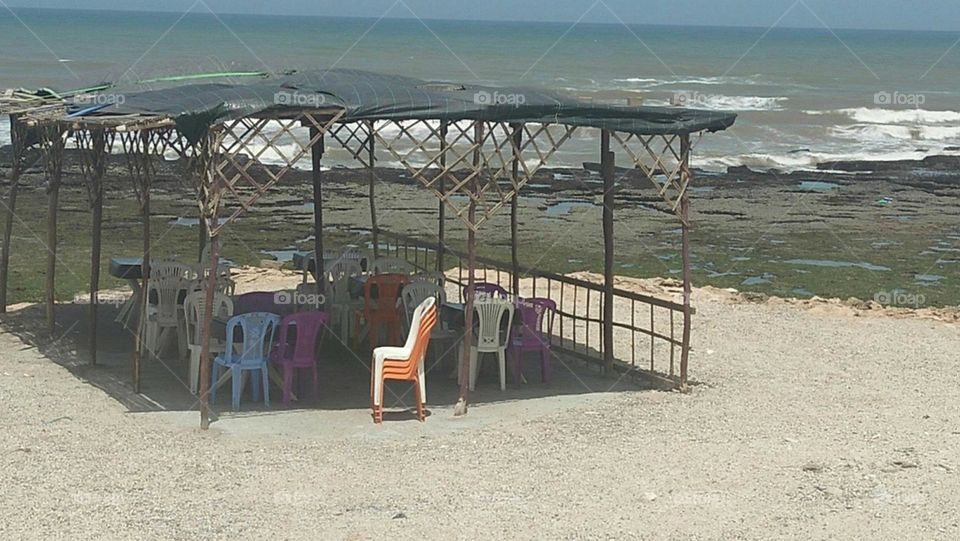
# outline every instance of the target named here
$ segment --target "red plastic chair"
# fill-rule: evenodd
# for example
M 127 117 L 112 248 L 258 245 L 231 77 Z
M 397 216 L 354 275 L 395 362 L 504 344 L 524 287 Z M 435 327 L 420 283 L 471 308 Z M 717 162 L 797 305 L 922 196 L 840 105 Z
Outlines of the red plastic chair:
M 522 373 L 522 357 L 525 352 L 539 352 L 541 357 L 541 381 L 547 384 L 550 380 L 552 371 L 551 364 L 550 337 L 552 333 L 553 319 L 557 309 L 556 303 L 552 300 L 544 298 L 533 298 L 520 301 L 517 304 L 521 324 L 514 327 L 510 342 L 508 351 L 510 355 L 514 382 L 520 382 Z
M 383 413 L 383 392 L 386 380 L 411 381 L 414 385 L 417 414 L 419 421 L 425 421 L 426 391 L 424 369 L 424 359 L 429 343 L 431 333 L 437 321 L 436 299 L 430 296 L 415 309 L 411 323 L 411 328 L 404 346 L 400 347 L 387 346 L 374 349 L 371 370 L 371 403 L 375 423 L 382 423 Z
M 283 404 L 289 405 L 291 397 L 295 374 L 297 369 L 312 369 L 312 376 L 314 399 L 319 395 L 319 389 L 316 354 L 318 338 L 323 328 L 329 325 L 329 313 L 315 311 L 297 313 L 285 316 L 279 324 L 279 337 L 271 357 L 272 362 L 282 369 L 283 381 Z M 291 345 L 289 333 L 291 328 L 295 334 L 295 343 Z
M 359 329 L 361 317 L 366 323 L 368 330 L 368 338 L 371 350 L 378 346 L 380 332 L 382 327 L 386 327 L 388 340 L 391 345 L 398 345 L 401 341 L 402 310 L 397 304 L 402 288 L 409 282 L 410 276 L 402 274 L 382 274 L 368 277 L 364 285 L 364 304 L 362 309 L 356 312 L 354 329 Z M 359 340 L 359 335 L 354 338 L 356 348 Z

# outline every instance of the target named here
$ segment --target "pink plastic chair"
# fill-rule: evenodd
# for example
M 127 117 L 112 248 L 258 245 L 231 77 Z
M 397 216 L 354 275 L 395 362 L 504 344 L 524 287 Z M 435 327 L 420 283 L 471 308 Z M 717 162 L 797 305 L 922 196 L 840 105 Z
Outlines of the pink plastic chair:
M 282 369 L 283 381 L 283 404 L 289 405 L 292 393 L 296 369 L 312 369 L 312 376 L 314 399 L 318 396 L 319 390 L 316 355 L 318 337 L 323 328 L 329 325 L 329 314 L 325 312 L 310 311 L 286 315 L 279 324 L 279 337 L 271 357 L 272 362 Z M 295 343 L 291 346 L 289 332 L 292 327 L 296 335 Z
M 518 301 L 517 306 L 521 324 L 514 327 L 509 347 L 514 382 L 520 382 L 522 373 L 522 357 L 525 352 L 539 352 L 541 356 L 541 374 L 542 382 L 548 383 L 551 377 L 550 345 L 554 315 L 557 309 L 555 301 L 545 298 L 534 298 Z

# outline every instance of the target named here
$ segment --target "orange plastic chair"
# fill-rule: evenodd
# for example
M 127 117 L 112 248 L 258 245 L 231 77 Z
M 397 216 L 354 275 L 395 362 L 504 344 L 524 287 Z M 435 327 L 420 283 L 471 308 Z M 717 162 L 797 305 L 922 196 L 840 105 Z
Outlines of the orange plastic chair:
M 386 325 L 389 344 L 399 344 L 401 340 L 401 312 L 397 305 L 401 290 L 409 281 L 409 276 L 402 274 L 383 274 L 369 276 L 364 285 L 364 304 L 362 309 L 356 312 L 354 329 L 359 329 L 361 317 L 367 324 L 370 350 L 377 348 L 381 328 Z M 359 347 L 359 334 L 354 337 L 354 346 Z
M 382 423 L 383 415 L 383 392 L 386 380 L 410 381 L 414 383 L 417 417 L 421 422 L 425 420 L 426 393 L 424 367 L 424 358 L 429 344 L 431 333 L 437 321 L 436 299 L 430 296 L 420 304 L 415 311 L 411 323 L 411 328 L 405 345 L 401 347 L 386 346 L 374 349 L 371 370 L 371 404 L 375 423 Z

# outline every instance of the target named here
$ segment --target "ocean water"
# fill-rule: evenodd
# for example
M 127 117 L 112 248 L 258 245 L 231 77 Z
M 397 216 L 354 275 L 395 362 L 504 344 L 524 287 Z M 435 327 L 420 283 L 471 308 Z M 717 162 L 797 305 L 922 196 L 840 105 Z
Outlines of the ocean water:
M 0 86 L 74 88 L 103 81 L 135 81 L 157 76 L 231 70 L 279 71 L 337 66 L 402 74 L 434 80 L 545 86 L 595 98 L 641 96 L 648 105 L 682 103 L 687 106 L 739 112 L 738 123 L 729 131 L 704 137 L 695 148 L 695 165 L 712 171 L 738 165 L 789 170 L 813 168 L 818 162 L 839 159 L 904 159 L 960 152 L 960 47 L 951 49 L 957 36 L 945 33 L 792 29 L 623 26 L 616 24 L 494 23 L 482 22 L 266 17 L 234 15 L 89 12 L 14 8 L 17 18 L 0 9 Z M 557 156 L 558 163 L 573 166 L 598 159 L 598 137 L 586 129 Z M 9 139 L 7 122 L 0 122 L 0 144 Z

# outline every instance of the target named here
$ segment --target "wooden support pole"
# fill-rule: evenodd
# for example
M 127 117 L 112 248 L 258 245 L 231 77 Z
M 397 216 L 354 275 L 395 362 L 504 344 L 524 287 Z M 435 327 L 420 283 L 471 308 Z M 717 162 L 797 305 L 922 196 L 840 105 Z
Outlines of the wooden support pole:
M 369 185 L 369 203 L 371 219 L 371 226 L 374 255 L 374 259 L 379 258 L 379 235 L 375 199 L 375 183 L 376 177 L 375 168 L 375 155 L 374 126 L 372 121 L 367 121 L 368 133 L 368 163 Z
M 103 209 L 103 176 L 105 172 L 106 154 L 106 135 L 103 130 L 96 130 L 91 133 L 91 156 L 89 173 L 91 177 L 92 234 L 91 251 L 89 322 L 90 342 L 90 365 L 97 365 L 98 333 L 99 284 L 101 265 L 101 260 Z
M 2 251 L 0 255 L 0 313 L 6 313 L 9 270 L 9 264 L 11 249 L 12 232 L 15 218 L 17 195 L 22 168 L 24 142 L 21 137 L 21 132 L 18 125 L 18 119 L 16 115 L 9 115 L 12 150 L 12 157 L 10 186 L 6 208 L 5 222 Z
M 682 170 L 681 174 L 686 176 L 687 183 L 680 183 L 688 187 L 681 194 L 680 209 L 681 213 L 682 243 L 683 302 L 683 321 L 682 344 L 680 367 L 680 389 L 686 389 L 688 373 L 688 362 L 690 347 L 691 325 L 691 309 L 692 277 L 690 257 L 690 230 L 689 209 L 690 205 L 688 194 L 693 181 L 689 166 L 690 158 L 690 137 L 687 133 L 681 136 L 681 152 Z
M 518 214 L 519 188 L 511 199 L 511 236 L 512 288 L 513 295 L 520 298 L 520 270 L 518 250 Z M 515 186 L 518 180 L 521 155 L 522 135 L 523 137 L 522 124 L 511 124 L 512 131 L 513 147 L 511 170 L 512 180 Z
M 602 220 L 604 243 L 604 279 L 603 302 L 603 346 L 604 368 L 608 373 L 613 370 L 614 354 L 613 319 L 614 309 L 614 232 L 613 213 L 615 181 L 615 155 L 610 149 L 610 132 L 602 129 L 601 136 L 601 171 L 604 183 Z
M 441 273 L 445 271 L 444 261 L 445 245 L 445 214 L 446 204 L 443 199 L 438 199 L 438 233 L 437 256 L 437 271 Z M 441 171 L 446 170 L 447 159 L 446 155 L 447 151 L 447 142 L 446 140 L 449 126 L 447 121 L 441 121 L 439 132 L 440 134 L 440 160 L 439 160 Z M 442 174 L 438 180 L 438 191 L 441 195 L 445 195 L 445 187 L 446 175 Z
M 322 179 L 321 161 L 324 153 L 324 140 L 321 136 L 311 148 L 313 197 L 314 207 L 314 228 L 315 280 L 317 284 L 317 292 L 323 294 L 325 287 L 324 245 L 323 230 L 324 225 L 323 220 Z M 311 141 L 319 135 L 319 129 L 311 126 L 310 131 Z M 371 134 L 371 145 L 372 143 L 372 132 Z
M 470 183 L 469 189 L 471 194 L 468 210 L 468 217 L 469 225 L 467 231 L 468 272 L 465 305 L 465 330 L 463 341 L 460 376 L 460 385 L 458 401 L 454 410 L 454 416 L 466 415 L 470 376 L 472 370 L 470 350 L 473 338 L 473 322 L 474 316 L 476 252 L 476 233 L 475 228 L 477 185 L 476 176 Z M 483 140 L 483 130 L 484 126 L 482 121 L 474 121 L 474 140 L 478 143 Z M 482 149 L 478 146 L 473 155 L 474 168 L 479 167 Z
M 202 265 L 206 263 L 203 259 L 203 252 L 206 248 L 208 235 L 205 221 L 201 212 L 198 222 L 198 263 Z
M 201 357 L 199 391 L 200 397 L 200 427 L 205 430 L 209 428 L 210 420 L 210 410 L 209 397 L 211 382 L 212 361 L 210 347 L 213 313 L 214 295 L 216 288 L 217 274 L 216 270 L 219 262 L 219 234 L 210 238 L 210 269 L 207 278 L 201 340 Z M 216 226 L 216 213 L 213 217 L 214 228 Z
M 140 178 L 133 180 L 141 182 L 141 209 L 143 233 L 143 239 L 142 282 L 138 321 L 134 335 L 135 340 L 132 371 L 133 387 L 135 393 L 140 393 L 141 387 L 141 365 L 143 353 L 143 342 L 147 318 L 147 309 L 149 298 L 148 288 L 151 271 L 151 261 L 150 194 L 152 179 L 151 179 L 148 149 L 149 149 L 149 134 L 145 132 L 141 135 L 143 139 L 141 152 L 134 155 L 131 159 L 140 160 Z
M 55 311 L 55 278 L 57 255 L 57 229 L 60 187 L 62 176 L 62 158 L 63 146 L 61 133 L 57 130 L 55 134 L 56 140 L 49 142 L 50 148 L 45 159 L 53 162 L 47 164 L 48 178 L 48 186 L 47 190 L 48 202 L 47 244 L 46 287 L 46 313 L 47 331 L 50 338 L 55 335 L 56 316 Z

